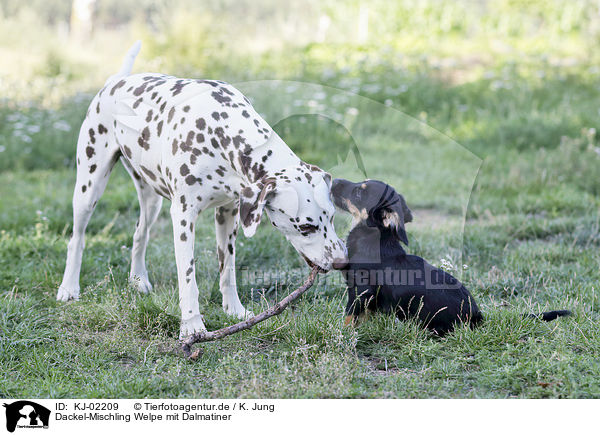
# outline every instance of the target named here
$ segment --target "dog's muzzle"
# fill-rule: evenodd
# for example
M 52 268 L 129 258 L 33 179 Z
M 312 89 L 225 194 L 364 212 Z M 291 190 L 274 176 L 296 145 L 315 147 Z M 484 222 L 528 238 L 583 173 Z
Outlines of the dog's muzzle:
M 333 262 L 332 267 L 337 270 L 340 270 L 344 269 L 348 266 L 349 260 L 346 258 L 335 258 Z

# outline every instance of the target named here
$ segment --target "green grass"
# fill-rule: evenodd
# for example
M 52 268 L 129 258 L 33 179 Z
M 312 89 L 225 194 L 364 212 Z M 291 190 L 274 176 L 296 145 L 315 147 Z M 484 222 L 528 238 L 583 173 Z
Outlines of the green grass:
M 21 42 L 9 38 L 11 28 L 36 21 L 32 16 L 6 17 L 6 36 L 0 52 L 31 67 L 0 72 L 0 207 L 0 397 L 199 397 L 550 398 L 600 398 L 600 302 L 597 289 L 600 278 L 600 150 L 598 113 L 600 62 L 593 49 L 599 38 L 580 1 L 564 9 L 554 2 L 492 3 L 487 15 L 463 2 L 440 9 L 426 1 L 417 9 L 402 1 L 387 18 L 375 1 L 372 12 L 382 24 L 364 44 L 331 39 L 268 48 L 250 55 L 231 44 L 203 39 L 206 33 L 182 34 L 176 24 L 196 17 L 178 13 L 151 26 L 134 23 L 132 33 L 143 33 L 146 45 L 135 71 L 153 70 L 234 81 L 297 154 L 339 176 L 361 179 L 352 150 L 356 145 L 368 177 L 386 180 L 403 193 L 416 218 L 408 226 L 410 250 L 436 264 L 449 261 L 485 311 L 486 323 L 476 330 L 461 328 L 444 338 L 433 338 L 415 323 L 395 323 L 392 317 L 377 315 L 354 329 L 342 327 L 345 290 L 337 271 L 325 276 L 291 309 L 251 330 L 202 346 L 204 353 L 196 363 L 185 360 L 178 349 L 179 308 L 172 236 L 166 204 L 152 232 L 147 259 L 154 292 L 142 296 L 127 284 L 133 228 L 139 212 L 134 187 L 124 170 L 118 165 L 89 225 L 81 275 L 82 295 L 80 302 L 58 303 L 54 299 L 62 275 L 70 231 L 76 136 L 91 97 L 120 61 L 126 37 L 116 31 L 96 34 L 88 51 L 70 43 L 62 45 L 52 28 L 37 26 L 44 42 L 22 56 Z M 295 250 L 265 221 L 253 239 L 238 239 L 238 267 L 242 270 L 292 274 L 293 280 L 266 279 L 258 292 L 238 274 L 241 300 L 256 312 L 286 293 L 308 272 Z M 201 311 L 210 330 L 235 322 L 221 311 L 212 211 L 201 214 L 196 229 L 196 261 Z M 549 323 L 523 318 L 522 313 L 569 308 L 575 315 Z M 343 14 L 332 11 L 333 27 L 344 34 Z M 350 220 L 338 215 L 335 228 L 344 237 Z

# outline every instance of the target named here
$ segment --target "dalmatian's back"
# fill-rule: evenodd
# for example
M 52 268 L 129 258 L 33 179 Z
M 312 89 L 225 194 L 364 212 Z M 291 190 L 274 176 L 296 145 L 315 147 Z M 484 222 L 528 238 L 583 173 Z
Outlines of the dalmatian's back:
M 135 176 L 140 178 L 162 196 L 171 198 L 181 182 L 192 187 L 197 184 L 234 187 L 236 180 L 229 179 L 223 174 L 249 173 L 251 180 L 260 177 L 260 165 L 271 156 L 253 156 L 254 152 L 275 136 L 285 147 L 284 153 L 293 155 L 253 107 L 245 96 L 234 87 L 222 81 L 180 78 L 156 73 L 141 73 L 109 81 L 93 100 L 88 111 L 86 123 L 89 139 L 81 153 L 84 158 L 91 152 L 88 148 L 99 139 L 101 146 L 118 147 L 126 165 L 132 169 Z M 103 133 L 107 135 L 103 145 L 101 140 Z M 258 166 L 254 161 L 258 157 Z

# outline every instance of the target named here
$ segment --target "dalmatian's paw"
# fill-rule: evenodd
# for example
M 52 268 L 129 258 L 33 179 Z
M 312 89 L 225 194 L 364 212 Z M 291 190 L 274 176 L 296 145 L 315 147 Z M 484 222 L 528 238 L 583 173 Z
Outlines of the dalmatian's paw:
M 180 333 L 179 338 L 183 339 L 197 332 L 207 331 L 203 321 L 203 316 L 199 314 L 189 319 L 182 319 L 180 329 Z
M 78 288 L 76 289 L 68 289 L 62 286 L 60 286 L 58 290 L 57 297 L 56 296 L 57 301 L 61 301 L 65 302 L 72 299 L 75 300 L 79 300 L 80 292 Z
M 129 282 L 141 293 L 146 294 L 152 291 L 153 287 L 151 283 L 149 281 L 147 277 L 143 277 L 135 275 L 131 275 L 129 278 Z
M 236 305 L 228 305 L 224 307 L 224 311 L 229 315 L 237 318 L 241 320 L 245 320 L 254 316 L 253 312 L 244 308 L 244 306 L 240 303 Z

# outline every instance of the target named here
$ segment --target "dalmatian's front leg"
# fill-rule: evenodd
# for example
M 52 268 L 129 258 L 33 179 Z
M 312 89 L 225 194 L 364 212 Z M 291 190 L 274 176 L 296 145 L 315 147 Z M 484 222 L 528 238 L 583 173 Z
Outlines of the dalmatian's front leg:
M 215 213 L 216 238 L 220 277 L 220 290 L 222 294 L 222 305 L 224 310 L 227 314 L 241 318 L 245 318 L 253 316 L 252 312 L 245 309 L 240 300 L 237 292 L 235 262 L 235 245 L 239 220 L 238 205 L 236 201 L 216 208 Z
M 198 297 L 199 293 L 195 277 L 194 250 L 194 223 L 197 217 L 198 212 L 184 202 L 173 201 L 170 210 L 172 220 L 177 271 L 178 271 L 179 299 L 182 318 L 181 317 L 180 339 L 194 333 L 207 330 L 203 321 L 203 317 L 199 311 L 199 306 Z

